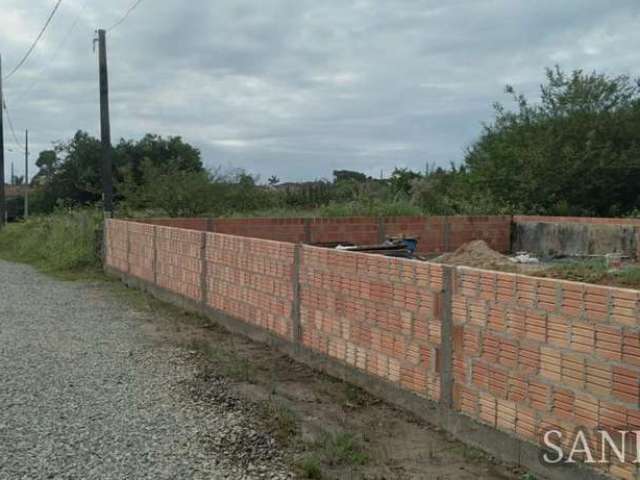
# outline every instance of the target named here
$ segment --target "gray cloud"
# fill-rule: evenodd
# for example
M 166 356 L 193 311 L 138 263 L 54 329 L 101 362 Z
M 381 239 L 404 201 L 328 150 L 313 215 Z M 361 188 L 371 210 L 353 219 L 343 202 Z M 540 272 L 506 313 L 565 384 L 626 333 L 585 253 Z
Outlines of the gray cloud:
M 395 165 L 423 168 L 426 162 L 441 165 L 461 161 L 465 148 L 480 134 L 482 122 L 491 120 L 493 101 L 509 101 L 502 93 L 505 82 L 513 84 L 517 89 L 535 97 L 546 67 L 559 64 L 566 69 L 595 69 L 614 74 L 640 75 L 640 56 L 638 52 L 640 7 L 636 0 L 620 0 L 614 3 L 589 0 L 518 2 L 507 0 L 430 1 L 426 0 L 326 0 L 322 2 L 303 0 L 144 1 L 108 39 L 113 137 L 136 138 L 147 132 L 181 136 L 201 149 L 207 165 L 235 165 L 266 176 L 276 174 L 283 179 L 329 177 L 334 168 L 354 168 L 374 175 L 392 170 Z M 131 2 L 118 0 L 94 6 L 89 0 L 65 0 L 44 41 L 25 67 L 4 86 L 16 128 L 32 130 L 35 151 L 45 148 L 53 141 L 68 138 L 79 128 L 99 134 L 96 56 L 91 47 L 94 28 L 112 24 Z M 0 22 L 0 46 L 5 70 L 13 66 L 28 46 L 52 5 L 52 0 L 6 0 Z M 21 163 L 18 153 L 7 156 Z

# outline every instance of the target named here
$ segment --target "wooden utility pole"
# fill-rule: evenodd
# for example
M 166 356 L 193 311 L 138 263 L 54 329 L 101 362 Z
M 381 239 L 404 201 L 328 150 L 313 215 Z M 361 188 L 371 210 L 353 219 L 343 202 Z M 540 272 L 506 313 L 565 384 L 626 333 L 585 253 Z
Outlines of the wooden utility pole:
M 4 107 L 4 100 L 2 86 L 2 59 L 0 55 L 0 229 L 2 229 L 6 220 L 6 210 L 5 187 L 5 179 L 4 170 L 5 166 L 4 159 L 4 133 L 3 129 Z
M 27 219 L 29 215 L 29 134 L 28 130 L 25 130 L 25 171 L 24 182 L 23 182 L 25 190 L 24 191 L 24 218 Z
M 109 218 L 113 216 L 113 190 L 112 167 L 112 151 L 110 126 L 109 103 L 108 74 L 107 63 L 106 40 L 106 31 L 101 28 L 98 32 L 99 54 L 100 105 L 101 133 L 102 153 L 103 157 L 102 166 L 103 204 L 104 215 Z

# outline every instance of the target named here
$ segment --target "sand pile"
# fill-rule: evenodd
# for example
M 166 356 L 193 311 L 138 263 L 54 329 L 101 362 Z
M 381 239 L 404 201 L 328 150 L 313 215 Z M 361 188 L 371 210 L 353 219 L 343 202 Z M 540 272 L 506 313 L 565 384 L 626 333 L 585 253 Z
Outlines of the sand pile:
M 453 252 L 444 254 L 431 261 L 455 265 L 461 265 L 479 268 L 507 271 L 515 271 L 519 269 L 516 264 L 506 256 L 490 248 L 484 240 L 476 240 L 471 242 L 464 244 Z

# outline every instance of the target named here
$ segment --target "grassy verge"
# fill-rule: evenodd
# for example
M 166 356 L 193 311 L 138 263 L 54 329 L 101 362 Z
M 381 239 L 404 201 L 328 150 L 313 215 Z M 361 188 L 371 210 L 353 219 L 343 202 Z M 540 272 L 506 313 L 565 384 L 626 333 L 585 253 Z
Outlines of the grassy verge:
M 101 234 L 102 216 L 98 210 L 90 209 L 78 209 L 80 210 L 60 211 L 50 215 L 33 217 L 26 221 L 8 224 L 0 233 L 0 258 L 10 261 L 30 264 L 44 272 L 71 279 L 93 277 L 100 275 L 101 263 L 98 238 Z
M 554 265 L 547 269 L 534 273 L 534 275 L 538 276 L 562 279 L 589 283 L 632 288 L 640 288 L 640 266 L 634 264 L 625 266 L 618 270 L 611 270 L 604 259 L 594 259 L 596 260 L 578 261 L 568 261 Z

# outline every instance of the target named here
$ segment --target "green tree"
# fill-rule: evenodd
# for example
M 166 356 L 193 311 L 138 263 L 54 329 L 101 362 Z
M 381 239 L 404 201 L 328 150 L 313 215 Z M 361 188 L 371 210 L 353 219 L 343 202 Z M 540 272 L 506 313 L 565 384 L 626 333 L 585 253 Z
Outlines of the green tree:
M 391 189 L 394 194 L 402 194 L 409 195 L 411 191 L 412 182 L 417 179 L 422 178 L 421 174 L 410 170 L 407 168 L 400 168 L 396 167 L 392 173 L 390 179 Z
M 540 102 L 533 104 L 509 86 L 505 89 L 515 100 L 516 110 L 508 110 L 499 104 L 495 105 L 496 116 L 493 123 L 485 126 L 482 136 L 467 152 L 465 162 L 474 191 L 486 191 L 500 204 L 508 204 L 521 211 L 553 214 L 618 215 L 627 213 L 640 204 L 640 84 L 625 76 L 612 77 L 596 73 L 586 73 L 579 70 L 566 74 L 557 67 L 546 71 L 546 83 L 542 85 Z
M 274 186 L 280 183 L 280 179 L 275 175 L 273 175 L 268 179 L 268 183 L 270 186 Z
M 165 211 L 170 217 L 187 216 L 197 216 L 210 210 L 211 203 L 214 198 L 212 187 L 208 173 L 204 171 L 187 171 L 174 167 L 170 171 L 158 166 L 148 159 L 144 159 L 140 167 L 142 178 L 139 186 L 129 179 L 122 184 L 123 191 L 127 206 L 137 210 L 146 208 Z
M 58 159 L 55 150 L 47 150 L 41 151 L 35 165 L 39 168 L 39 172 L 33 179 L 40 178 L 44 181 L 50 180 L 55 172 L 58 163 Z
M 36 165 L 41 169 L 34 179 L 34 183 L 42 186 L 36 196 L 35 207 L 45 211 L 50 211 L 60 202 L 73 205 L 93 203 L 100 199 L 102 190 L 101 179 L 102 149 L 100 141 L 83 131 L 78 131 L 70 141 L 57 144 L 55 149 L 41 152 Z M 146 162 L 156 171 L 174 174 L 189 173 L 207 175 L 201 162 L 199 150 L 186 143 L 179 137 L 170 137 L 166 139 L 157 135 L 147 134 L 140 141 L 122 140 L 113 150 L 113 173 L 115 181 L 117 199 L 121 200 L 127 195 L 133 195 L 137 187 L 142 187 L 145 180 L 142 165 Z M 144 191 L 131 203 L 136 204 L 141 202 Z M 187 180 L 180 178 L 183 183 Z
M 336 183 L 343 181 L 367 182 L 367 176 L 360 172 L 348 170 L 336 170 L 332 172 Z
M 201 155 L 199 150 L 184 142 L 181 137 L 170 137 L 165 139 L 161 136 L 147 133 L 141 140 L 137 141 L 121 139 L 119 143 L 115 148 L 115 162 L 119 177 L 124 176 L 126 172 L 131 172 L 131 178 L 136 184 L 140 185 L 142 181 L 142 165 L 145 160 L 153 166 L 162 169 L 185 172 L 203 172 L 204 168 L 201 159 Z

